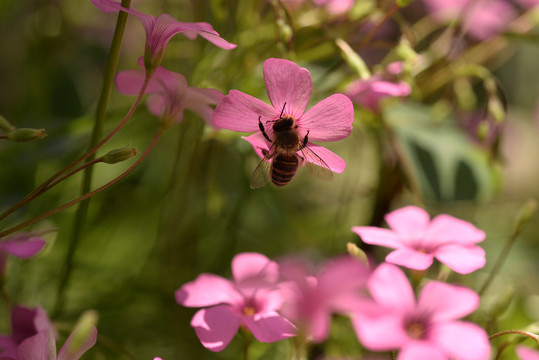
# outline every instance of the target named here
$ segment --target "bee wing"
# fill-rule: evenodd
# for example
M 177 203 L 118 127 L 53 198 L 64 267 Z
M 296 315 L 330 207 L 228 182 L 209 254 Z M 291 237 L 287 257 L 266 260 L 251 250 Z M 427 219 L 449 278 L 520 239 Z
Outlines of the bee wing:
M 329 181 L 333 179 L 333 173 L 327 164 L 312 150 L 307 146 L 300 150 L 300 151 L 306 166 L 311 174 L 312 175 L 322 180 Z
M 267 184 L 271 180 L 270 177 L 271 162 L 269 161 L 273 155 L 273 144 L 270 149 L 264 153 L 263 149 L 264 156 L 261 160 L 253 172 L 250 179 L 250 188 L 253 189 L 259 188 Z

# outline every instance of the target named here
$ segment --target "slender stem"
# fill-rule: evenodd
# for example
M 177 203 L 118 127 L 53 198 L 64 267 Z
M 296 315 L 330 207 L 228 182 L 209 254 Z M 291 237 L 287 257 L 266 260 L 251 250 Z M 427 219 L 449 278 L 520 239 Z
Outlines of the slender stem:
M 42 190 L 42 193 L 52 188 L 71 176 L 82 170 L 86 169 L 97 163 L 101 162 L 103 157 L 99 157 L 101 158 L 94 159 L 85 163 L 59 178 L 50 184 Z
M 8 235 L 53 215 L 86 199 L 110 187 L 120 181 L 135 169 L 151 151 L 163 133 L 160 131 L 156 136 L 146 151 L 139 157 L 135 163 L 119 176 L 104 185 L 81 196 L 58 207 L 32 219 L 4 231 L 0 232 L 0 238 Z
M 387 12 L 383 18 L 377 23 L 375 27 L 371 29 L 363 39 L 359 45 L 360 49 L 364 47 L 371 41 L 374 36 L 379 30 L 384 23 L 400 8 L 396 2 Z
M 123 127 L 139 105 L 144 95 L 144 93 L 151 78 L 151 74 L 146 76 L 146 77 L 141 90 L 137 98 L 121 122 L 103 139 L 91 149 L 56 174 L 52 176 L 29 194 L 9 209 L 0 215 L 0 221 L 2 220 L 15 211 L 28 203 L 38 196 L 42 194 L 44 189 L 63 174 L 90 156 L 98 150 L 106 143 Z
M 521 335 L 529 337 L 535 341 L 539 343 L 539 335 L 533 333 L 528 331 L 516 329 L 511 329 L 507 330 L 504 330 L 496 333 L 489 336 L 489 340 L 491 340 L 500 336 L 507 335 Z

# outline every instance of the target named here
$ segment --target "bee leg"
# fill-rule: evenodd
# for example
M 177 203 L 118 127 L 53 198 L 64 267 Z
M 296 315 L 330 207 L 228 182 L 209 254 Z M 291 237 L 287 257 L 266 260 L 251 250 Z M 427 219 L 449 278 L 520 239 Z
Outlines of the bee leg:
M 266 139 L 267 140 L 271 143 L 272 142 L 271 140 L 265 131 L 264 127 L 260 119 L 261 119 L 261 117 L 260 115 L 258 119 L 259 127 L 259 128 L 263 135 Z
M 304 138 L 302 144 L 298 150 L 298 151 L 306 147 L 308 143 L 308 137 L 309 131 L 308 129 L 307 133 Z

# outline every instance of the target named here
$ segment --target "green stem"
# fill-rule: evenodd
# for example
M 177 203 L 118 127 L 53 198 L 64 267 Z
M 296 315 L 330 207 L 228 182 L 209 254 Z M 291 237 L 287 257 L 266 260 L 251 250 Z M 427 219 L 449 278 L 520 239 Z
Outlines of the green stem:
M 102 161 L 102 157 L 101 157 L 87 162 L 71 171 L 53 182 L 43 189 L 43 192 L 47 191 L 60 183 L 71 176 L 85 169 L 87 169 L 93 165 Z
M 4 231 L 0 233 L 0 238 L 8 235 L 44 219 L 53 215 L 65 209 L 83 201 L 110 187 L 120 181 L 135 169 L 150 152 L 153 148 L 163 133 L 159 132 L 145 152 L 139 157 L 135 163 L 119 176 L 104 185 L 81 196 L 58 207 L 32 219 Z
M 507 335 L 521 335 L 529 337 L 535 341 L 535 342 L 539 343 L 539 335 L 533 333 L 528 331 L 516 329 L 509 329 L 511 330 L 506 330 L 498 332 L 489 336 L 489 340 L 491 340 L 500 336 Z

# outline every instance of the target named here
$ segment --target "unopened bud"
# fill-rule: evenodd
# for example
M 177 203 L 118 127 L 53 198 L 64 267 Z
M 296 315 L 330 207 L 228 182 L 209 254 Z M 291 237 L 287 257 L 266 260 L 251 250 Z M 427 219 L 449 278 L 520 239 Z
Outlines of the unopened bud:
M 97 335 L 96 324 L 98 319 L 97 312 L 90 310 L 84 313 L 80 318 L 75 328 L 64 345 L 65 348 L 67 344 L 66 352 L 70 355 L 77 354 L 81 354 L 87 350 L 95 344 Z
M 110 151 L 102 157 L 102 162 L 109 164 L 113 164 L 124 161 L 128 159 L 136 156 L 138 152 L 135 148 L 128 146 L 127 147 L 116 149 Z
M 364 264 L 368 266 L 368 260 L 365 252 L 362 250 L 355 244 L 351 242 L 347 242 L 347 252 L 355 259 Z
M 21 128 L 16 129 L 11 131 L 6 135 L 7 139 L 18 142 L 22 142 L 29 141 L 42 138 L 47 136 L 44 129 Z
M 0 114 L 0 129 L 4 130 L 9 132 L 15 129 L 15 128 L 11 123 L 10 125 L 9 121 L 2 116 Z
M 502 123 L 504 121 L 506 113 L 502 103 L 498 97 L 493 96 L 488 99 L 487 106 L 489 112 L 498 123 Z
M 531 218 L 535 213 L 537 209 L 538 204 L 536 200 L 532 198 L 527 201 L 520 209 L 517 215 L 514 227 L 514 232 L 520 232 L 524 226 L 528 223 Z
M 341 51 L 343 58 L 347 63 L 351 69 L 355 71 L 360 78 L 365 80 L 370 78 L 371 74 L 367 66 L 363 60 L 344 40 L 340 39 L 336 39 L 335 42 Z

